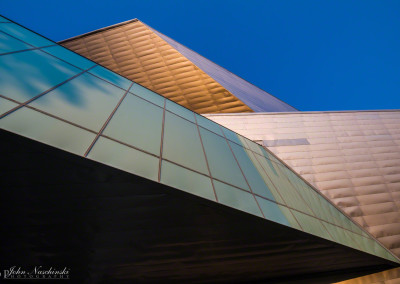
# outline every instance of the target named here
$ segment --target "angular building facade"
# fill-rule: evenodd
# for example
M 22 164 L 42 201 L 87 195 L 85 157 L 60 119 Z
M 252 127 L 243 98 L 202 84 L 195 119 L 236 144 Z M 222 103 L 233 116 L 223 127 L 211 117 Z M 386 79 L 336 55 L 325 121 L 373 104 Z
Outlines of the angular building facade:
M 17 265 L 66 266 L 71 270 L 70 279 L 83 282 L 202 282 L 333 283 L 399 266 L 400 261 L 375 232 L 366 230 L 340 208 L 342 204 L 319 187 L 318 183 L 293 171 L 290 163 L 281 161 L 280 153 L 255 143 L 259 137 L 246 138 L 229 129 L 203 116 L 197 113 L 284 111 L 300 114 L 295 109 L 180 45 L 136 20 L 107 28 L 63 42 L 64 46 L 74 49 L 94 61 L 87 59 L 5 18 L 0 18 L 0 70 L 0 121 L 3 164 L 2 220 L 5 241 L 1 244 L 1 269 Z M 305 143 L 303 138 L 287 138 L 285 143 Z M 215 121 L 225 116 L 219 114 L 207 116 Z M 270 138 L 272 144 L 282 142 L 280 138 Z M 264 114 L 253 113 L 244 115 L 256 117 Z M 127 50 L 126 40 L 133 42 Z

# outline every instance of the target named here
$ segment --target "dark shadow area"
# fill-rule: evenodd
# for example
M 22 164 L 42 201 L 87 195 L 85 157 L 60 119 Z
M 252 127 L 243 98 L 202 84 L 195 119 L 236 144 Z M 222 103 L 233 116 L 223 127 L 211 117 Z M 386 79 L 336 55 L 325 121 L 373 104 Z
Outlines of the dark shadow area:
M 66 152 L 5 131 L 1 130 L 0 222 L 1 226 L 0 271 L 12 266 L 31 267 L 40 265 L 44 267 L 69 267 L 73 283 L 200 283 L 204 282 L 249 283 L 330 283 L 391 268 L 395 265 L 383 259 L 348 248 L 284 226 L 218 204 Z

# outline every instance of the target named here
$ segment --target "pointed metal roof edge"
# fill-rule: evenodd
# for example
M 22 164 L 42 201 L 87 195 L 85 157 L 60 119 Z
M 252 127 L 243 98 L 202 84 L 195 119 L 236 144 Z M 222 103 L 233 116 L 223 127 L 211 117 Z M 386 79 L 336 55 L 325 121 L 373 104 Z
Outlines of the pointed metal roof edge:
M 129 20 L 115 24 L 98 29 L 79 35 L 69 38 L 57 42 L 58 44 L 62 44 L 64 42 L 80 38 L 93 34 L 104 31 L 110 29 L 118 27 L 126 24 L 138 21 L 140 21 L 136 18 Z

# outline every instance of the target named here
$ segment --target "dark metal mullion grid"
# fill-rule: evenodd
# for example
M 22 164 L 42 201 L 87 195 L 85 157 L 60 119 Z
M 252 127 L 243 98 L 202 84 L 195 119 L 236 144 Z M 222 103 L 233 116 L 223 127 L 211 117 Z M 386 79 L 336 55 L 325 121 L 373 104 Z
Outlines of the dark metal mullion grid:
M 289 177 L 287 177 L 283 171 L 278 166 L 278 168 L 280 172 L 283 176 L 289 183 L 292 187 L 294 191 L 296 191 L 305 204 L 311 211 L 313 213 L 316 218 L 317 216 L 317 215 L 312 208 L 308 202 L 304 199 L 302 195 L 292 182 L 290 181 Z M 329 231 L 321 220 L 323 220 L 324 219 L 317 218 L 317 219 L 322 225 L 325 230 L 331 238 L 333 240 L 335 240 L 333 236 L 331 235 Z
M 72 66 L 81 70 L 85 70 L 80 67 L 77 66 L 70 62 L 56 56 L 42 49 L 45 48 L 54 46 L 58 46 L 72 52 L 72 51 L 56 43 L 52 45 L 43 46 L 39 47 L 36 47 L 31 44 L 20 39 L 6 32 L 2 31 L 0 31 L 1 32 L 9 36 L 14 38 L 19 41 L 31 46 L 33 46 L 33 48 L 16 51 L 5 53 L 0 54 L 0 56 L 16 53 L 34 50 L 40 50 L 40 51 L 60 60 Z M 89 72 L 91 75 L 96 77 L 108 83 L 125 91 L 127 90 L 103 78 Z M 87 59 L 85 60 L 91 61 L 94 65 L 92 68 L 96 66 L 100 66 L 104 68 L 104 67 L 90 60 L 85 57 L 74 52 L 72 53 L 74 53 L 81 57 Z M 117 75 L 118 75 L 131 82 L 134 82 L 106 68 L 105 69 Z
M 46 39 L 51 42 L 54 42 L 56 45 L 66 49 L 76 54 L 77 55 L 82 57 L 92 62 L 96 65 L 92 67 L 92 68 L 96 66 L 97 65 L 102 67 L 126 79 L 132 82 L 132 81 L 107 68 L 103 67 L 105 66 L 100 65 L 93 61 L 73 51 L 60 45 L 57 43 L 37 33 L 10 20 L 9 19 L 10 22 L 15 24 L 19 26 L 24 29 L 25 29 L 41 37 Z M 66 61 L 51 54 L 43 50 L 41 50 L 41 51 L 50 55 L 77 68 L 82 70 L 82 69 L 76 66 L 71 63 Z M 119 86 L 116 85 L 106 80 L 91 73 L 90 74 L 119 88 L 125 90 Z M 9 34 L 5 32 L 4 33 L 22 42 L 32 46 L 32 45 L 24 41 Z M 221 125 L 203 116 L 203 117 L 220 126 L 222 126 Z M 242 147 L 244 147 L 244 145 L 239 144 L 234 141 L 231 141 Z M 271 153 L 274 157 L 275 156 L 268 148 L 267 151 Z M 139 84 L 141 86 L 151 91 L 151 90 Z M 216 134 L 222 137 L 221 135 L 214 132 Z M 154 93 L 158 95 L 160 94 L 158 94 L 152 91 Z M 243 136 L 245 139 L 248 139 Z M 249 150 L 253 151 L 250 149 L 249 149 Z
M 226 137 L 224 132 L 223 131 L 222 127 L 220 125 L 221 132 L 223 133 L 226 143 L 227 143 L 230 150 L 241 172 L 247 184 L 254 199 L 264 219 L 265 217 L 265 216 L 257 200 L 249 183 L 239 163 L 239 162 L 236 157 L 230 144 L 228 139 Z M 244 152 L 244 149 L 243 150 Z
M 211 182 L 214 193 L 216 200 L 216 202 L 220 202 L 218 200 L 218 196 L 217 196 L 213 179 L 209 165 L 205 150 L 202 139 L 200 132 L 199 126 L 197 122 L 196 114 L 193 111 L 193 115 L 195 120 L 195 124 L 197 128 L 202 148 L 206 163 L 209 174 L 209 175 Z
M 50 45 L 38 47 L 34 47 L 29 49 L 18 50 L 4 53 L 1 53 L 0 56 L 2 56 L 18 53 L 26 52 L 28 51 L 39 50 L 43 48 L 53 47 L 54 46 L 59 46 L 54 44 L 55 45 Z M 80 68 L 79 68 L 79 69 L 83 70 Z
M 104 130 L 110 121 L 121 104 L 124 99 L 127 95 L 128 94 L 128 90 L 131 88 L 134 83 L 132 82 L 129 87 L 128 89 L 123 95 L 107 119 L 100 130 L 97 134 L 95 138 L 90 145 L 86 151 L 84 155 L 84 157 L 87 157 L 90 152 Z
M 380 244 L 380 246 L 384 248 L 397 258 L 390 250 L 385 248 L 385 246 L 376 238 L 358 223 L 356 222 L 348 216 L 347 215 L 340 207 L 335 204 L 323 194 L 320 192 L 313 186 L 304 178 L 295 171 L 290 169 L 292 168 L 282 160 L 281 160 L 270 150 L 266 147 L 263 147 L 266 151 L 276 158 L 279 162 L 280 161 L 282 166 L 284 166 L 294 173 L 296 177 L 300 179 L 308 186 L 318 194 L 322 196 L 325 200 L 335 208 L 349 220 L 354 224 L 362 230 L 360 231 L 366 232 L 368 236 Z M 359 235 L 361 235 L 357 233 L 352 231 L 351 232 L 355 233 Z M 338 226 L 346 230 L 348 230 L 340 226 Z M 337 226 L 335 223 L 334 225 Z
M 69 124 L 76 127 L 84 130 L 97 135 L 97 132 L 74 123 L 61 118 L 54 115 L 50 114 L 31 106 L 27 105 L 26 107 L 34 110 L 54 118 Z M 159 156 L 134 146 L 118 140 L 112 137 L 102 134 L 100 136 L 108 139 L 120 144 L 154 157 L 159 159 Z M 311 217 L 315 217 L 305 212 L 303 212 L 295 208 L 291 207 L 287 205 L 260 195 L 254 192 L 254 195 L 261 198 L 272 202 L 285 207 L 292 210 L 302 213 Z M 204 176 L 210 178 L 210 176 L 187 167 L 171 160 L 163 159 L 164 160 L 181 167 L 196 173 Z M 232 184 L 230 184 L 225 181 L 216 178 L 212 178 L 215 180 L 233 187 L 238 189 L 247 193 L 251 193 L 251 192 Z M 321 220 L 327 223 L 340 228 L 344 230 L 348 231 L 365 238 L 366 237 L 358 233 L 324 220 Z
M 363 237 L 366 238 L 362 234 L 346 228 L 340 225 L 335 224 L 328 221 L 315 216 L 315 218 L 321 221 L 322 222 L 327 222 L 325 223 L 331 224 L 335 226 Z M 361 228 L 361 231 L 365 232 L 366 230 L 351 219 L 341 210 L 338 210 L 338 207 L 337 207 L 331 202 L 328 203 L 330 204 L 343 215 L 354 224 L 358 225 L 357 227 Z M 370 235 L 368 231 L 368 235 L 371 236 L 374 240 L 378 241 L 379 245 L 385 248 L 386 249 L 376 238 L 371 235 Z M 320 192 L 315 192 L 319 195 L 322 196 L 325 200 L 330 201 Z M 305 202 L 307 206 L 311 209 L 311 211 L 315 213 L 312 209 L 307 202 Z M 304 199 L 298 189 L 298 192 L 302 199 L 305 201 Z M 306 181 L 305 184 L 311 188 L 313 191 L 313 189 Z M 293 183 L 289 180 L 290 183 L 293 187 Z M 285 166 L 284 164 L 281 164 L 281 166 Z M 296 174 L 293 170 L 292 172 Z M 330 234 L 328 230 L 327 230 L 329 234 Z M 286 167 L 290 170 L 287 166 Z M 301 179 L 301 180 L 305 181 L 302 179 Z M 301 212 L 304 213 L 306 212 Z
M 338 210 L 343 214 L 351 221 L 363 231 L 365 231 L 370 237 L 376 241 L 382 246 L 382 244 L 373 236 L 360 225 L 356 222 L 353 222 L 353 220 L 347 217 L 343 210 L 342 210 L 324 196 L 322 196 Z M 23 28 L 40 36 L 52 42 L 55 42 L 53 41 L 48 39 L 39 34 L 16 23 L 10 20 L 6 22 L 1 22 L 4 23 L 13 23 Z M 104 79 L 93 74 L 90 74 L 97 77 L 117 87 L 122 89 L 122 88 Z M 305 181 L 307 185 L 309 185 L 312 189 L 316 191 L 307 181 L 295 173 L 298 176 L 304 181 Z M 67 61 L 65 61 L 51 54 L 48 54 L 55 57 L 65 62 Z M 290 167 L 285 163 L 282 164 L 290 169 Z M 29 45 L 32 45 L 30 44 L 25 42 L 17 38 L 15 38 Z M 267 151 L 271 153 L 274 157 L 275 156 L 268 148 Z M 6 115 L 2 115 L 1 117 L 0 115 L 0 119 L 4 117 Z M 92 68 L 96 66 L 97 66 L 97 64 L 93 66 L 92 67 Z M 46 52 L 42 50 L 42 52 L 48 53 Z M 74 52 L 75 54 L 80 55 L 78 54 Z M 68 62 L 67 63 L 74 65 Z M 233 142 L 237 144 L 236 142 L 232 141 Z M 391 251 L 389 251 L 392 255 Z M 61 45 L 56 44 L 59 46 Z M 96 62 L 91 61 L 94 63 Z M 68 121 L 63 120 L 66 122 Z M 28 107 L 31 108 L 33 107 Z
M 197 125 L 200 127 L 217 135 L 221 137 L 222 138 L 226 139 L 231 142 L 260 156 L 274 163 L 279 165 L 280 163 L 278 163 L 273 160 L 269 159 L 269 158 L 254 151 L 247 145 L 240 144 L 234 141 L 233 141 L 226 137 L 225 136 L 224 132 L 222 132 L 222 135 L 211 130 L 207 128 L 200 125 Z M 195 124 L 194 122 L 176 113 L 169 110 L 165 110 L 193 124 Z M 217 126 L 223 129 L 226 128 L 224 129 L 228 129 L 221 125 L 216 123 Z M 249 139 L 243 136 L 242 136 L 244 139 L 249 140 Z M 196 113 L 190 110 L 192 112 L 195 114 L 197 114 Z M 237 135 L 241 135 L 236 133 L 235 133 Z M 261 145 L 258 146 L 262 147 Z M 276 160 L 280 161 L 279 159 Z M 284 164 L 281 164 L 282 165 L 284 166 Z
M 159 160 L 158 177 L 158 182 L 162 181 L 161 180 L 161 176 L 162 158 L 163 151 L 164 135 L 165 122 L 166 106 L 166 98 L 164 98 L 163 114 L 162 121 L 161 137 L 160 144 L 160 151 Z
M 348 229 L 327 221 L 318 218 L 300 210 L 279 202 L 258 194 L 256 193 L 252 193 L 256 196 L 269 201 L 288 208 L 289 209 L 296 211 L 315 218 L 348 231 L 352 232 L 365 238 L 364 236 L 356 232 L 354 232 Z M 217 178 L 213 178 L 208 175 L 193 169 L 189 168 L 174 161 L 164 158 L 164 160 L 181 167 L 196 173 L 220 182 L 245 192 L 251 194 L 252 192 Z M 69 124 L 82 129 L 89 132 L 97 135 L 99 133 L 97 132 L 77 124 L 41 110 L 31 106 L 27 105 L 25 107 L 32 109 L 41 113 Z M 154 157 L 159 159 L 159 156 L 137 147 L 126 143 L 109 136 L 102 134 L 100 136 L 108 139 L 120 144 Z M 264 172 L 266 170 L 261 166 Z M 0 95 L 0 97 L 8 98 Z
M 308 213 L 292 207 L 288 205 L 287 205 L 285 200 L 280 193 L 275 184 L 269 177 L 269 176 L 264 168 L 261 164 L 256 156 L 255 157 L 256 159 L 266 175 L 270 181 L 274 186 L 280 197 L 281 197 L 285 204 L 280 203 L 280 202 L 266 198 L 257 194 L 255 194 L 255 195 L 268 200 L 273 201 L 273 202 L 286 207 L 289 209 L 293 210 L 311 217 L 323 222 L 325 222 L 334 226 L 338 227 L 342 229 L 353 233 L 365 238 L 363 235 L 341 226 L 336 224 L 322 219 L 317 216 L 314 216 Z M 299 222 L 292 212 L 291 213 L 294 218 L 300 226 L 302 228 Z
M 291 170 L 290 166 L 283 161 L 278 158 L 277 157 L 273 152 L 266 147 L 263 147 L 267 152 L 273 156 L 279 161 L 280 161 L 282 166 L 284 166 L 290 170 L 291 171 L 308 186 L 318 194 L 322 196 L 325 200 L 335 208 L 349 220 L 358 227 L 364 232 L 372 239 L 376 241 L 379 245 L 387 251 L 393 256 L 397 259 L 400 259 L 395 255 L 393 254 L 391 250 L 387 249 L 381 242 L 370 233 L 358 223 L 349 217 L 340 207 L 335 204 L 324 195 L 315 188 L 305 179 L 296 172 L 297 171 Z M 354 232 L 343 227 L 333 224 L 334 225 L 348 231 L 352 232 L 365 238 L 364 236 L 356 232 Z M 254 152 L 252 152 L 258 155 L 260 155 Z
M 285 200 L 282 196 L 279 191 L 275 185 L 269 177 L 269 176 L 259 160 L 258 159 L 256 155 L 255 156 L 253 151 L 253 154 L 258 163 L 263 170 L 265 174 L 274 187 L 275 187 L 276 191 L 279 195 L 283 201 L 284 202 L 284 206 L 290 209 L 292 208 L 288 206 Z M 295 216 L 291 210 L 288 211 L 292 214 L 292 215 L 294 219 L 297 223 L 303 232 L 304 230 L 300 223 Z M 295 211 L 299 211 L 299 212 L 301 211 L 297 210 Z M 274 201 L 277 203 L 279 202 Z
M 0 32 L 9 36 L 28 45 L 34 47 L 32 48 L 37 48 L 37 47 L 33 45 L 18 38 L 4 31 L 0 30 Z
M 74 79 L 87 72 L 91 69 L 98 65 L 95 65 L 65 80 L 60 83 L 41 93 L 22 103 L 20 105 L 13 108 L 0 116 L 0 120 L 1 119 L 13 112 L 27 105 L 35 100 L 52 91 L 57 88 Z

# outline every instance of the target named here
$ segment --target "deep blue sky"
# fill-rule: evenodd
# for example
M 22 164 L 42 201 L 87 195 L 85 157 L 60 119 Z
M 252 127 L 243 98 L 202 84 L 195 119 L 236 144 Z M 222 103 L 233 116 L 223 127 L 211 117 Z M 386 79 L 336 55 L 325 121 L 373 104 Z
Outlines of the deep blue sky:
M 118 0 L 76 1 L 42 0 L 28 1 L 2 0 L 0 8 L 1 14 L 45 36 L 57 41 L 130 19 L 137 18 L 168 36 L 183 44 L 295 107 L 301 110 L 350 110 L 373 109 L 400 109 L 400 1 L 365 1 L 336 0 L 332 1 L 277 1 L 236 1 L 232 0 L 218 1 L 184 1 Z

